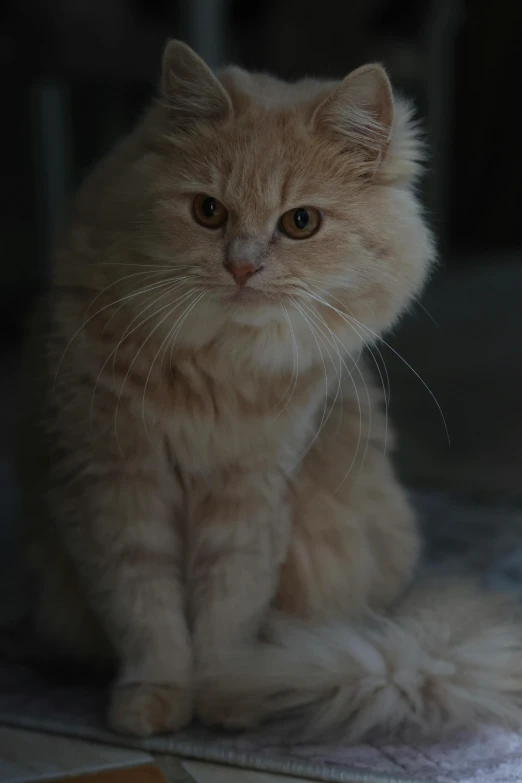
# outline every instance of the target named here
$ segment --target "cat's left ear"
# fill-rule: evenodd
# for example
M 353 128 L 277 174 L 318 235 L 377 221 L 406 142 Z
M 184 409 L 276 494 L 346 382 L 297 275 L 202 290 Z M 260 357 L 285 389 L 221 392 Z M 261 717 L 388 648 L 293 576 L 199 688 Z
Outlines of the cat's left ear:
M 361 150 L 366 160 L 373 163 L 377 166 L 386 153 L 390 141 L 394 112 L 393 96 L 391 85 L 384 69 L 379 64 L 370 64 L 361 67 L 349 74 L 340 84 L 315 110 L 312 120 L 314 129 L 328 132 L 345 139 L 352 146 Z
M 215 75 L 202 59 L 186 44 L 177 40 L 170 40 L 166 47 L 163 56 L 161 86 L 162 100 L 173 123 L 179 126 L 184 126 L 198 120 L 217 120 L 226 118 L 232 110 L 230 97 Z

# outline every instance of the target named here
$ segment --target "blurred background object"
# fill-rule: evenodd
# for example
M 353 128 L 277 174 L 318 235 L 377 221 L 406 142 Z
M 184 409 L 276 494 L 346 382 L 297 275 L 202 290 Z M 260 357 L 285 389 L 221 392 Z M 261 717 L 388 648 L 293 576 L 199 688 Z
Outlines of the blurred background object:
M 232 61 L 251 69 L 268 70 L 287 78 L 311 75 L 340 77 L 367 60 L 384 62 L 397 89 L 415 99 L 431 150 L 422 194 L 440 243 L 440 265 L 423 299 L 388 340 L 392 348 L 381 347 L 391 376 L 392 413 L 400 432 L 397 460 L 400 473 L 410 485 L 470 493 L 488 499 L 504 494 L 522 496 L 522 361 L 516 335 L 522 335 L 522 105 L 522 5 L 514 0 L 326 0 L 265 0 L 259 3 L 230 0 L 4 0 L 0 8 L 0 61 L 3 77 L 0 159 L 0 284 L 3 356 L 2 414 L 9 410 L 9 385 L 23 323 L 34 296 L 45 279 L 52 242 L 71 194 L 87 171 L 136 120 L 154 92 L 163 44 L 169 36 L 186 40 L 214 67 Z M 436 404 L 416 374 L 429 386 L 443 410 L 451 438 L 450 446 Z

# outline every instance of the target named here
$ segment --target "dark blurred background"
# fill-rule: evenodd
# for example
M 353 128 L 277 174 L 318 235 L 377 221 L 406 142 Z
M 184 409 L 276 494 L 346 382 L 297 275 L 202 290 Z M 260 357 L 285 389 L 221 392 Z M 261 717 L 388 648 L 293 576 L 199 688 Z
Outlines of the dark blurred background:
M 379 60 L 385 64 L 397 89 L 415 98 L 432 151 L 422 195 L 440 243 L 440 265 L 424 297 L 388 340 L 429 386 L 443 410 L 451 438 L 451 446 L 435 404 L 420 380 L 390 349 L 382 348 L 391 378 L 393 416 L 400 432 L 398 466 L 407 483 L 474 495 L 485 500 L 522 495 L 522 307 L 522 4 L 517 0 L 320 0 L 268 0 L 257 2 L 231 0 L 2 0 L 0 7 L 0 65 L 2 76 L 0 136 L 0 266 L 3 417 L 9 417 L 9 388 L 23 322 L 34 295 L 45 279 L 51 243 L 65 203 L 90 167 L 138 117 L 155 89 L 162 47 L 169 36 L 185 39 L 214 67 L 232 61 L 252 69 L 268 70 L 287 78 L 311 75 L 340 77 L 367 60 Z

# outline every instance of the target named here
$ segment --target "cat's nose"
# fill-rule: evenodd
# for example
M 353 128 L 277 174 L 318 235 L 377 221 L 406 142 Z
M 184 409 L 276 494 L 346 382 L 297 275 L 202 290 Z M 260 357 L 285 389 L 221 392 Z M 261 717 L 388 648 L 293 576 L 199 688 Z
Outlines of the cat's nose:
M 240 286 L 244 286 L 246 283 L 256 272 L 260 271 L 260 267 L 251 262 L 231 261 L 225 261 L 224 265 L 227 270 L 233 277 L 236 283 Z

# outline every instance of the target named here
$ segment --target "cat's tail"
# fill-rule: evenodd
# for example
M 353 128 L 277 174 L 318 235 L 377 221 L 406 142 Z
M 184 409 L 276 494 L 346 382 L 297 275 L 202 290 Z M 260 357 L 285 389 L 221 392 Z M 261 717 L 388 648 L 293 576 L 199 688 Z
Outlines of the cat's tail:
M 522 726 L 522 621 L 507 601 L 468 582 L 453 582 L 414 588 L 390 615 L 371 618 L 363 624 L 334 623 L 314 628 L 286 617 L 273 617 L 270 642 L 218 659 L 202 680 L 203 719 L 234 727 L 245 727 L 269 719 L 299 715 L 300 735 L 317 739 L 342 729 L 344 738 L 355 742 L 374 730 L 414 729 L 423 735 L 437 735 L 448 730 L 473 726 L 482 721 L 500 722 L 512 726 Z

